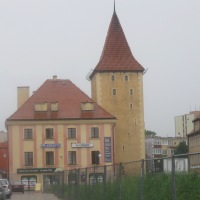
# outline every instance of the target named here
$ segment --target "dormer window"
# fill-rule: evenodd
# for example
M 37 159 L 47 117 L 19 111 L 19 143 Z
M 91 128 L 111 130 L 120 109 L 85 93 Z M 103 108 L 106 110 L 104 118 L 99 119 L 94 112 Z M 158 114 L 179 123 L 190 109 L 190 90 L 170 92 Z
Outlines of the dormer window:
M 36 103 L 35 106 L 35 111 L 39 111 L 39 112 L 43 111 L 47 111 L 47 106 L 48 108 L 47 103 L 48 102 L 44 102 L 40 103 Z
M 58 102 L 51 102 L 51 111 L 58 111 Z
M 94 103 L 92 102 L 83 102 L 82 101 L 81 106 L 82 111 L 93 111 L 94 109 Z

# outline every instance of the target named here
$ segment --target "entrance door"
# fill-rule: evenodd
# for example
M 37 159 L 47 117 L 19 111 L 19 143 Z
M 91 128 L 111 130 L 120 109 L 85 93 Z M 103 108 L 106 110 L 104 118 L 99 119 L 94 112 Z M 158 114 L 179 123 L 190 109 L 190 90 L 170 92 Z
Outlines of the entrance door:
M 23 183 L 25 187 L 24 186 L 25 190 L 30 191 L 35 190 L 35 188 L 37 181 L 37 176 L 23 176 L 21 177 L 22 183 Z

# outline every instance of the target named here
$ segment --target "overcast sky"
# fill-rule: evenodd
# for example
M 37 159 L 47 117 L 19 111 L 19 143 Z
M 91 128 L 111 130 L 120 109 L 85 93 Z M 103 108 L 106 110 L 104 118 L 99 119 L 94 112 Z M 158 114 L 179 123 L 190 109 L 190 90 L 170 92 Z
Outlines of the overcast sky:
M 0 130 L 5 130 L 5 121 L 10 115 L 16 111 L 17 105 L 17 86 L 30 86 L 30 93 L 38 89 L 45 80 L 51 78 L 55 75 L 62 79 L 69 79 L 88 95 L 90 96 L 90 82 L 85 78 L 92 68 L 94 69 L 99 60 L 102 51 L 108 28 L 113 12 L 113 0 L 4 0 L 0 0 L 0 114 Z M 136 59 L 147 71 L 144 77 L 144 96 L 145 128 L 157 132 L 158 135 L 165 136 L 175 136 L 175 132 L 174 117 L 188 113 L 193 110 L 200 110 L 200 0 L 116 0 L 116 11 L 133 54 Z

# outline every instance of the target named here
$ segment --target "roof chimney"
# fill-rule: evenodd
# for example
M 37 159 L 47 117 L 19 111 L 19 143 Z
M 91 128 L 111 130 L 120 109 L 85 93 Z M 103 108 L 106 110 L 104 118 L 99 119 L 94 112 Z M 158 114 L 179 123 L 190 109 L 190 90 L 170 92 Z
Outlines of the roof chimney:
M 57 79 L 57 75 L 54 75 L 53 78 L 54 81 L 58 80 Z
M 25 102 L 29 97 L 29 86 L 24 86 L 26 87 L 17 87 L 17 108 L 19 109 Z

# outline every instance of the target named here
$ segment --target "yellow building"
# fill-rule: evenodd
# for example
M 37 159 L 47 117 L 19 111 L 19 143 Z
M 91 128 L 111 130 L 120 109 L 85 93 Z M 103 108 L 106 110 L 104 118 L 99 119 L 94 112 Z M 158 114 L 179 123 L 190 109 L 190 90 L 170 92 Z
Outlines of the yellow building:
M 191 155 L 189 157 L 189 167 L 191 170 L 195 170 L 200 171 L 200 139 L 200 115 L 198 115 L 193 121 L 194 127 L 193 131 L 187 135 L 188 139 L 188 143 L 189 153 L 193 155 Z
M 116 13 L 114 9 L 114 12 L 110 24 L 105 42 L 101 57 L 97 65 L 89 77 L 91 81 L 92 99 L 117 118 L 117 121 L 115 129 L 115 159 L 116 163 L 123 162 L 127 162 L 136 160 L 145 159 L 145 145 L 143 99 L 143 76 L 144 68 L 137 62 L 132 53 L 125 36 Z
M 114 163 L 113 152 L 114 154 L 113 145 L 114 129 L 116 118 L 102 108 L 85 94 L 69 80 L 62 80 L 55 77 L 46 81 L 43 85 L 29 97 L 29 87 L 18 87 L 18 103 L 19 107 L 17 111 L 6 120 L 6 125 L 8 133 L 9 149 L 9 175 L 10 180 L 22 180 L 26 185 L 28 189 L 34 188 L 36 183 L 43 183 L 44 176 L 57 170 L 66 170 L 78 168 L 82 168 L 100 165 L 111 165 Z

